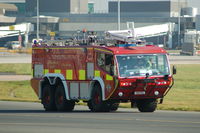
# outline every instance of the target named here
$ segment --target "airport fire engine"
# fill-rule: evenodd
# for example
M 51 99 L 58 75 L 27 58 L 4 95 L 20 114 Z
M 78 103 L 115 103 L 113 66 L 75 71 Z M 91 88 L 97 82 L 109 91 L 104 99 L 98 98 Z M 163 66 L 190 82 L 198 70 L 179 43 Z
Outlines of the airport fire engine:
M 158 100 L 162 101 L 164 97 L 173 85 L 173 76 L 176 72 L 175 67 L 171 73 L 167 54 L 165 50 L 159 47 L 152 45 L 146 45 L 128 42 L 127 39 L 123 40 L 118 40 L 121 44 L 110 45 L 99 45 L 85 41 L 83 43 L 79 43 L 75 45 L 69 44 L 50 45 L 46 44 L 37 45 L 33 45 L 32 50 L 32 63 L 33 77 L 31 80 L 32 87 L 38 96 L 46 111 L 73 111 L 76 102 L 82 101 L 86 102 L 90 110 L 94 112 L 110 111 L 114 111 L 118 109 L 119 103 L 124 102 L 130 102 L 142 112 L 153 112 L 157 109 Z M 108 36 L 114 35 L 113 33 Z

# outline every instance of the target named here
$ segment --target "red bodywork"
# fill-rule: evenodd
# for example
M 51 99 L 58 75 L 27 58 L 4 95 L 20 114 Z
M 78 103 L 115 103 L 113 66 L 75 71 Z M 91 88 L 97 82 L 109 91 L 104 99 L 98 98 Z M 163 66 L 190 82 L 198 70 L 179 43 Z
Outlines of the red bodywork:
M 147 81 L 144 77 L 133 77 L 127 78 L 119 77 L 119 75 L 112 76 L 107 72 L 101 68 L 97 64 L 97 53 L 102 53 L 109 54 L 113 55 L 117 66 L 118 66 L 116 59 L 116 55 L 131 54 L 167 54 L 165 50 L 156 46 L 148 45 L 147 46 L 135 47 L 124 47 L 90 46 L 33 46 L 32 61 L 32 65 L 33 73 L 35 74 L 36 69 L 34 67 L 35 64 L 43 64 L 43 71 L 42 75 L 45 75 L 47 73 L 58 73 L 63 75 L 68 86 L 72 83 L 88 83 L 92 82 L 95 75 L 99 75 L 99 77 L 103 80 L 105 87 L 105 100 L 111 99 L 124 100 L 138 99 L 151 98 L 163 98 L 169 87 L 172 81 L 172 77 L 170 75 L 167 77 L 159 76 L 155 76 L 149 77 Z M 35 75 L 34 76 L 31 81 L 32 86 L 36 93 L 39 94 L 39 83 L 44 77 Z M 87 77 L 88 70 L 87 69 L 87 63 L 94 63 L 94 77 Z M 69 93 L 74 88 L 69 88 Z M 79 90 L 79 98 L 80 96 L 80 88 Z M 159 93 L 155 95 L 155 92 L 159 92 Z M 123 93 L 123 96 L 118 94 Z

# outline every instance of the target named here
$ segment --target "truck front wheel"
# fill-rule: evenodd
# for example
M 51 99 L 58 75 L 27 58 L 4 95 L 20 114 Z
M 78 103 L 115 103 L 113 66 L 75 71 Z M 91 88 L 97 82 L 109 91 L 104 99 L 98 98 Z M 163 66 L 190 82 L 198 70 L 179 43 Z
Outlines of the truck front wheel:
M 72 101 L 66 99 L 64 87 L 62 85 L 58 85 L 56 88 L 55 97 L 55 101 L 56 107 L 58 111 L 72 111 L 74 109 L 75 103 L 76 102 Z
M 137 107 L 140 112 L 154 112 L 156 110 L 157 106 L 157 100 L 155 99 L 141 99 L 143 100 L 138 100 L 136 101 Z
M 44 85 L 44 86 L 42 90 L 42 97 L 41 102 L 43 105 L 45 110 L 48 111 L 55 111 L 56 109 L 55 105 L 55 101 L 54 92 L 55 92 L 53 88 L 48 84 Z
M 119 105 L 119 103 L 114 103 L 110 105 L 110 111 L 116 111 L 118 109 Z
M 106 102 L 102 101 L 102 93 L 101 88 L 99 84 L 95 84 L 91 95 L 91 99 L 88 103 L 88 105 L 91 110 L 91 111 L 96 112 L 108 112 L 109 110 L 108 106 L 107 108 L 108 104 Z

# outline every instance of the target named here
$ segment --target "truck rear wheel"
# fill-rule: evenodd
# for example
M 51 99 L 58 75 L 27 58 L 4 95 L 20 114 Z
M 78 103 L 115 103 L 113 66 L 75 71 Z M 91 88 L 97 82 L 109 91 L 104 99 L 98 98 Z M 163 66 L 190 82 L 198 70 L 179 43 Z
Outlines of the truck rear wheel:
M 140 100 L 137 100 L 136 103 L 139 111 L 142 112 L 154 112 L 156 110 L 157 106 L 157 100 L 155 99 L 144 99 Z
M 72 111 L 74 109 L 75 103 L 76 102 L 72 101 L 66 99 L 64 87 L 62 85 L 58 85 L 56 89 L 55 96 L 55 101 L 56 107 L 58 111 Z
M 96 112 L 106 112 L 110 111 L 108 107 L 108 104 L 106 102 L 102 101 L 102 93 L 101 88 L 99 84 L 95 84 L 92 92 L 91 99 L 88 103 L 88 105 L 91 110 L 91 111 Z
M 56 110 L 55 101 L 54 92 L 55 92 L 53 88 L 48 84 L 44 85 L 44 86 L 42 90 L 42 96 L 41 103 L 43 104 L 45 111 L 55 111 Z

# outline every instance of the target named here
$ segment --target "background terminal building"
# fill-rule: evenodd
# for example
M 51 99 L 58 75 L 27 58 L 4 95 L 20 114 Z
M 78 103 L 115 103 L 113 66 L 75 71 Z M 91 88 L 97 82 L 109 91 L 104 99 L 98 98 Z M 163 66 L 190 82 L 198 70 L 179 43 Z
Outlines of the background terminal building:
M 39 0 L 40 26 L 40 38 L 46 38 L 51 37 L 49 33 L 54 32 L 56 33 L 56 37 L 70 37 L 78 31 L 84 29 L 96 31 L 99 35 L 103 35 L 104 31 L 111 30 L 117 30 L 117 18 L 118 0 L 55 0 Z M 195 29 L 196 16 L 197 12 L 194 8 L 188 8 L 188 4 L 190 0 L 120 0 L 121 20 L 121 29 L 127 29 L 126 22 L 134 22 L 136 28 L 145 26 L 162 24 L 165 23 L 172 23 L 174 24 L 172 36 L 174 42 L 177 42 L 178 29 L 178 25 L 180 25 L 181 35 L 182 37 L 185 30 L 190 29 Z M 7 18 L 7 19 L 0 19 L 0 26 L 28 22 L 33 24 L 35 29 L 30 35 L 30 40 L 35 37 L 36 31 L 36 10 L 37 12 L 36 4 L 37 6 L 36 0 L 0 0 L 0 12 L 1 10 L 1 4 L 11 4 L 16 7 L 13 12 L 1 14 L 3 15 L 0 17 Z M 164 36 L 158 36 L 153 38 L 144 38 L 148 41 L 151 41 L 158 44 L 162 43 L 166 43 L 168 37 Z M 174 49 L 179 43 L 174 43 L 173 45 Z M 9 19 L 10 21 L 8 24 Z

